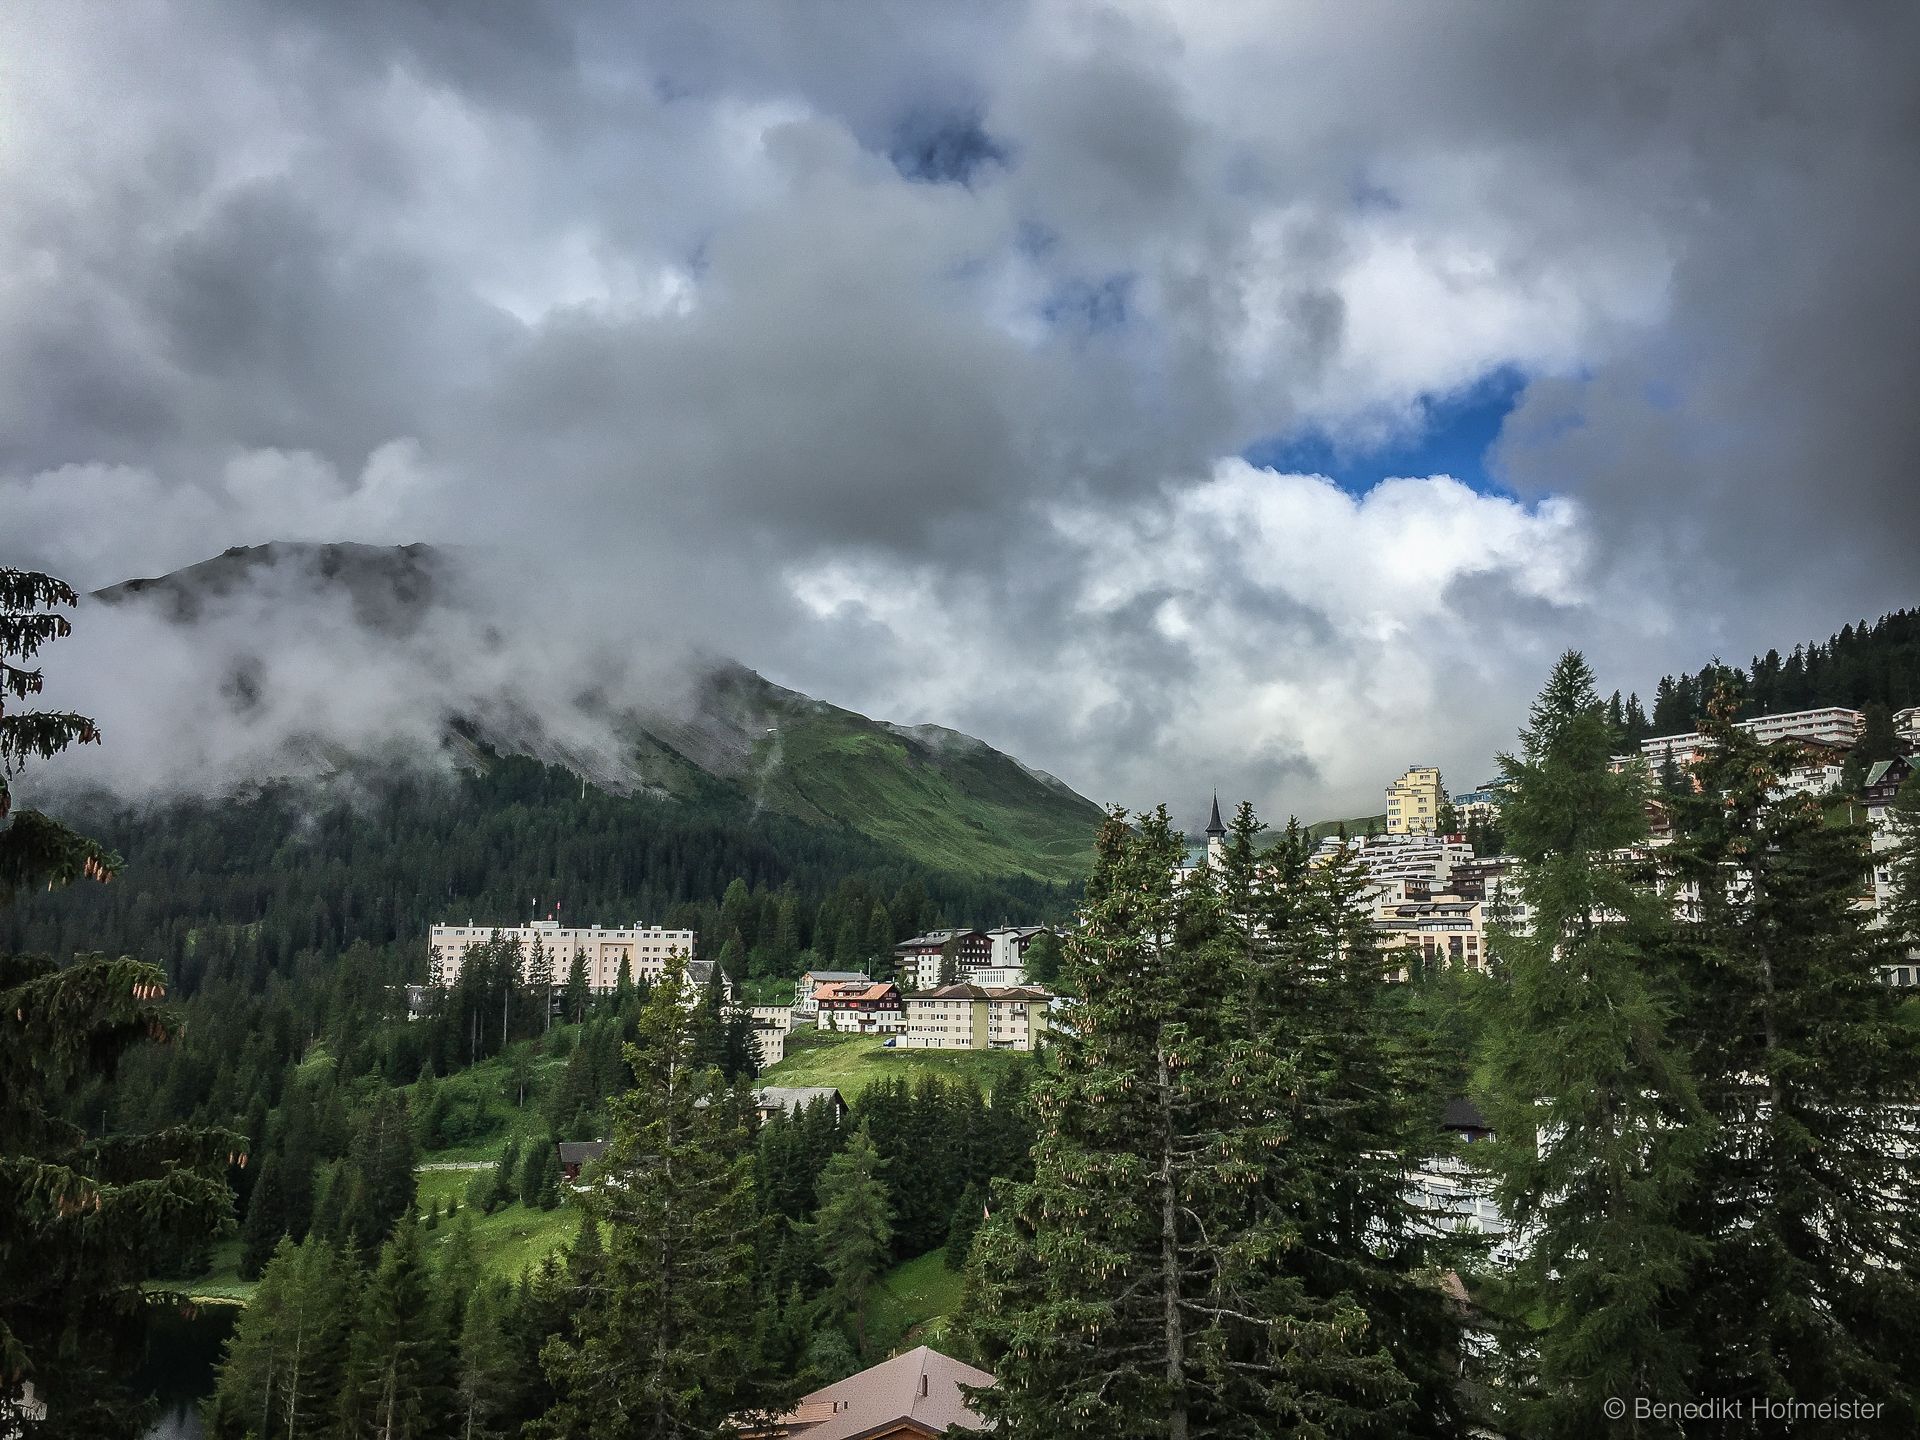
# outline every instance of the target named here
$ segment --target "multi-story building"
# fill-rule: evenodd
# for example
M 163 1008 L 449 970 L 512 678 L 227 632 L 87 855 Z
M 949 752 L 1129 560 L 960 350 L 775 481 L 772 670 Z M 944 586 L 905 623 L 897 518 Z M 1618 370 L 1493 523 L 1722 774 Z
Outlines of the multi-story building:
M 1417 963 L 1422 974 L 1432 974 L 1443 968 L 1460 967 L 1483 973 L 1487 963 L 1483 902 L 1442 894 L 1421 902 L 1380 905 L 1375 911 L 1374 929 L 1398 979 L 1409 978 Z
M 904 1048 L 968 1050 L 992 1049 L 1033 1050 L 1040 1044 L 1047 1032 L 1052 995 L 1042 987 L 991 987 L 968 984 L 951 984 L 905 998 L 906 1026 L 901 1042 Z
M 1436 831 L 1440 812 L 1447 798 L 1438 767 L 1413 766 L 1387 788 L 1387 833 L 1394 835 Z
M 1026 952 L 1037 938 L 1049 930 L 1044 926 L 999 927 L 988 932 L 991 945 L 988 966 L 997 969 L 1018 969 L 1023 966 Z
M 1488 781 L 1476 789 L 1452 796 L 1452 804 L 1457 816 L 1457 823 L 1462 830 L 1477 821 L 1483 825 L 1493 823 L 1497 818 L 1501 787 L 1497 781 Z
M 820 986 L 814 994 L 820 1029 L 856 1033 L 888 1033 L 900 1030 L 904 1022 L 901 991 L 892 981 L 833 981 Z
M 1849 749 L 1856 742 L 1864 726 L 1863 712 L 1841 707 L 1824 707 L 1774 715 L 1762 715 L 1738 722 L 1739 727 L 1748 730 L 1764 742 L 1793 738 L 1823 740 Z
M 792 1008 L 797 1015 L 808 1019 L 817 1014 L 816 996 L 820 987 L 826 984 L 844 982 L 870 983 L 870 977 L 864 973 L 821 970 L 805 972 L 796 983 L 794 1002 Z
M 895 945 L 896 974 L 902 985 L 911 990 L 929 989 L 938 984 L 943 955 L 949 943 L 956 945 L 956 974 L 963 974 L 994 964 L 994 941 L 989 931 L 976 928 L 937 929 L 912 937 Z
M 1873 860 L 1873 904 L 1877 914 L 1884 916 L 1894 897 L 1893 854 L 1900 838 L 1894 828 L 1891 808 L 1899 791 L 1920 764 L 1920 759 L 1897 758 L 1876 762 L 1869 768 L 1864 787 L 1864 795 L 1872 838 Z M 1903 962 L 1883 967 L 1883 975 L 1888 983 L 1899 987 L 1920 986 L 1920 951 L 1910 951 Z
M 1920 705 L 1896 711 L 1892 717 L 1892 724 L 1897 739 L 1910 746 L 1920 748 Z
M 430 982 L 443 986 L 454 984 L 463 969 L 467 954 L 475 947 L 495 940 L 519 944 L 522 977 L 528 981 L 543 964 L 556 984 L 564 984 L 576 954 L 583 958 L 588 987 L 603 994 L 616 988 L 623 962 L 634 980 L 656 981 L 674 956 L 692 962 L 697 938 L 692 930 L 646 926 L 637 921 L 625 929 L 599 926 L 568 927 L 553 919 L 518 926 L 479 925 L 470 919 L 465 926 L 435 925 L 429 929 Z

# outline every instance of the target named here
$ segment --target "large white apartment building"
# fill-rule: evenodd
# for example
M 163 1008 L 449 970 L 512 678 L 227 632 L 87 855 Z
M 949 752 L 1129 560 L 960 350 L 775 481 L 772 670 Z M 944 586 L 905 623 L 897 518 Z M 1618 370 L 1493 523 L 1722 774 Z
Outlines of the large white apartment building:
M 1035 1049 L 1047 1032 L 1052 995 L 1042 987 L 990 987 L 967 984 L 953 984 L 905 998 L 905 1032 L 898 1041 L 903 1048 L 938 1049 L 1009 1049 L 1027 1051 Z
M 459 977 L 470 949 L 495 939 L 519 942 L 523 979 L 529 979 L 541 957 L 549 964 L 554 983 L 565 984 L 575 954 L 583 955 L 588 984 L 596 993 L 615 990 L 623 961 L 628 965 L 633 979 L 651 982 L 662 976 L 670 958 L 676 955 L 691 962 L 695 953 L 695 934 L 692 930 L 645 926 L 637 922 L 623 929 L 599 926 L 567 927 L 552 919 L 519 926 L 480 925 L 471 920 L 465 926 L 435 925 L 429 929 L 430 962 L 429 975 L 433 984 L 450 985 Z
M 1786 739 L 1803 739 L 1851 749 L 1865 724 L 1863 713 L 1842 707 L 1827 707 L 1810 710 L 1758 716 L 1737 722 L 1737 727 L 1748 731 L 1767 744 Z M 1641 752 L 1657 771 L 1669 757 L 1683 767 L 1704 754 L 1714 743 L 1697 731 L 1673 735 L 1650 737 L 1642 742 Z

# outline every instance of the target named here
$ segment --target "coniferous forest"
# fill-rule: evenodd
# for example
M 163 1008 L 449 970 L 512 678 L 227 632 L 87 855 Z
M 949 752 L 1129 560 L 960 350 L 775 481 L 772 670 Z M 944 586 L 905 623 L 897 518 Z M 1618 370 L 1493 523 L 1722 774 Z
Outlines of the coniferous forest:
M 1609 701 L 1610 717 L 1629 748 L 1650 736 L 1694 732 L 1702 726 L 1716 693 L 1724 687 L 1733 696 L 1736 719 L 1829 706 L 1889 712 L 1920 704 L 1920 611 L 1898 610 L 1873 621 L 1847 625 L 1826 641 L 1797 645 L 1785 657 L 1772 648 L 1745 667 L 1709 663 L 1696 672 L 1663 676 L 1653 692 L 1650 710 L 1637 692 L 1623 700 L 1616 690 Z
M 374 809 L 292 824 L 292 796 L 105 823 L 96 836 L 27 810 L 0 831 L 12 933 L 58 952 L 81 935 L 129 951 L 4 962 L 0 1347 L 11 1405 L 29 1381 L 49 1409 L 38 1435 L 139 1435 L 152 1410 L 131 1381 L 153 1309 L 182 1309 L 215 1244 L 236 1243 L 256 1287 L 226 1346 L 204 1420 L 217 1436 L 700 1436 L 752 1432 L 810 1389 L 878 1360 L 870 1300 L 891 1266 L 923 1257 L 964 1277 L 943 1345 L 998 1377 L 974 1402 L 1001 1436 L 1575 1436 L 1606 1433 L 1622 1396 L 1667 1407 L 1621 1433 L 1684 1434 L 1679 1406 L 1827 1403 L 1804 1433 L 1909 1435 L 1920 1423 L 1919 1016 L 1879 973 L 1920 941 L 1920 782 L 1902 789 L 1883 856 L 1896 899 L 1880 924 L 1858 905 L 1872 837 L 1777 783 L 1793 756 L 1736 728 L 1740 694 L 1722 686 L 1701 722 L 1716 743 L 1687 788 L 1662 797 L 1671 841 L 1650 843 L 1651 775 L 1611 763 L 1619 734 L 1579 655 L 1557 664 L 1502 770 L 1502 826 L 1514 876 L 1484 971 L 1413 972 L 1377 939 L 1360 863 L 1239 807 L 1219 859 L 1193 868 L 1165 813 L 1109 816 L 1060 966 L 1070 1005 L 1046 1048 L 983 1090 L 967 1072 L 872 1082 L 844 1114 L 826 1100 L 762 1113 L 744 1014 L 680 970 L 594 997 L 575 974 L 528 982 L 511 943 L 488 944 L 410 1020 L 404 982 L 421 974 L 414 935 L 442 894 L 510 897 L 514 877 L 571 875 L 590 906 L 645 897 L 701 931 L 745 982 L 827 957 L 854 962 L 957 905 L 1057 906 L 1053 893 L 961 883 L 824 841 L 604 807 L 552 772 L 511 764 Z M 512 1209 L 565 1217 L 571 1241 L 512 1275 L 479 1263 L 477 1224 Z M 7 653 L 21 659 L 63 634 L 58 582 L 7 571 Z M 512 1131 L 448 1204 L 420 1205 L 420 1156 Z M 90 742 L 82 716 L 0 715 L 10 762 Z M 1497 1235 L 1464 1228 L 1422 1176 L 1478 1176 L 1503 1220 Z M 1490 1141 L 1462 1147 L 1439 1118 L 1462 1095 L 1485 1110 Z M 593 1138 L 607 1147 L 571 1177 L 557 1142 Z M 35 694 L 35 673 L 11 668 L 11 694 Z

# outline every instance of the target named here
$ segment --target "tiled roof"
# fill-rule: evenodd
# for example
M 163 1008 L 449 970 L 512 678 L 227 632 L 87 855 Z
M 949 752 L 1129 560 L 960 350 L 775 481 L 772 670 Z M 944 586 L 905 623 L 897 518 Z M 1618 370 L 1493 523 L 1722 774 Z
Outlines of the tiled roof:
M 1031 1000 L 1051 1000 L 1051 992 L 1039 986 L 1005 987 L 955 983 L 920 993 L 910 998 L 915 1000 L 948 999 Z
M 781 1418 L 774 1433 L 800 1440 L 854 1440 L 908 1422 L 936 1436 L 955 1426 L 978 1428 L 984 1419 L 967 1404 L 961 1386 L 986 1387 L 996 1383 L 993 1376 L 922 1345 L 807 1395 L 793 1412 Z
M 856 981 L 827 983 L 818 987 L 815 992 L 815 1000 L 822 1003 L 834 1001 L 879 1001 L 887 999 L 891 995 L 897 996 L 897 989 L 892 982 Z

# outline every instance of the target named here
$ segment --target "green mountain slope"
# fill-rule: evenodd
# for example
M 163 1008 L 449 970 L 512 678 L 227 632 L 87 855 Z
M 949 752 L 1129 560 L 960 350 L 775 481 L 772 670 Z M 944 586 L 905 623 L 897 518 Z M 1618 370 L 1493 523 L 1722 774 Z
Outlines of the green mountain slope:
M 1102 811 L 1067 786 L 964 734 L 936 726 L 896 727 L 787 689 L 730 660 L 708 661 L 671 700 L 622 708 L 586 691 L 575 702 L 602 742 L 585 746 L 546 725 L 552 698 L 531 705 L 512 695 L 462 693 L 457 658 L 436 654 L 426 657 L 449 673 L 447 743 L 460 764 L 484 769 L 491 754 L 521 755 L 566 767 L 607 793 L 676 799 L 691 807 L 778 814 L 832 830 L 851 831 L 931 867 L 972 876 L 1025 876 L 1067 885 L 1085 878 Z M 465 603 L 459 556 L 428 547 L 276 544 L 234 550 L 169 575 L 110 587 L 94 597 L 115 605 L 144 605 L 183 628 L 195 628 L 243 599 L 269 595 L 276 606 L 297 606 L 305 594 L 347 595 L 368 643 L 426 645 L 435 629 L 421 622 L 434 607 L 457 609 Z M 353 769 L 356 761 L 303 734 L 289 737 L 290 762 L 329 774 Z M 245 683 L 227 687 L 244 703 L 258 705 L 262 688 L 273 684 L 272 656 L 234 655 L 229 663 Z

